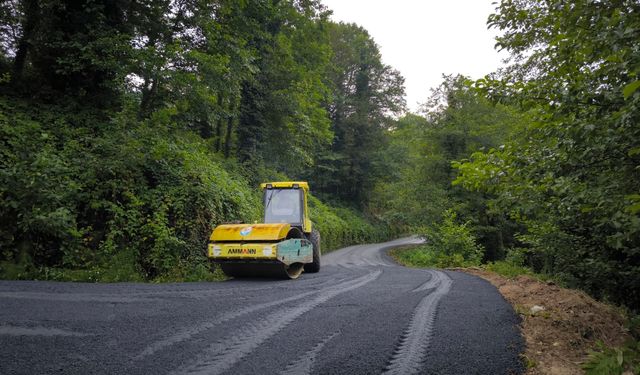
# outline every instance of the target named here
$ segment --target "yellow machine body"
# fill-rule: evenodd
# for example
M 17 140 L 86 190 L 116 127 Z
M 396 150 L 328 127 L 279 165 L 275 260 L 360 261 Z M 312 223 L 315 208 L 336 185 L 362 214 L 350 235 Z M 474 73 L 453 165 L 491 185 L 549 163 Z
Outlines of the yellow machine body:
M 285 239 L 291 227 L 291 225 L 287 223 L 262 224 L 225 224 L 217 226 L 213 231 L 210 237 L 210 241 L 217 242 L 221 242 L 240 241 L 244 242 L 251 241 L 275 241 Z
M 226 274 L 232 276 L 266 276 L 292 278 L 297 278 L 305 269 L 309 272 L 319 272 L 319 237 L 311 237 L 312 224 L 308 214 L 308 194 L 309 188 L 307 182 L 270 182 L 261 184 L 262 191 L 271 189 L 276 192 L 269 192 L 274 197 L 278 190 L 298 189 L 302 191 L 301 199 L 299 209 L 302 213 L 302 217 L 297 216 L 295 223 L 225 224 L 215 227 L 210 237 L 206 255 L 214 262 L 220 265 Z M 307 270 L 307 265 L 313 265 L 317 267 Z M 265 192 L 265 198 L 270 195 Z M 265 207 L 270 204 L 265 201 Z

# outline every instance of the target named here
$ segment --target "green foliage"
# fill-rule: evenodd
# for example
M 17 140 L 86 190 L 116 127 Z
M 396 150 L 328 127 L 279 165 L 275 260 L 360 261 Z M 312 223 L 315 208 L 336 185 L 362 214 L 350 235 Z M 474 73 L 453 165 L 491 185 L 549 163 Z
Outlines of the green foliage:
M 327 112 L 333 100 L 335 77 L 349 67 L 336 58 L 337 44 L 332 41 L 332 32 L 345 27 L 329 22 L 327 9 L 318 1 L 201 1 L 191 2 L 145 1 L 56 1 L 13 0 L 0 4 L 0 216 L 0 273 L 3 277 L 95 281 L 220 279 L 220 274 L 211 271 L 203 251 L 213 226 L 228 221 L 258 221 L 262 213 L 257 183 L 271 179 L 302 179 L 330 149 L 338 124 Z M 322 232 L 325 250 L 356 242 L 386 239 L 393 232 L 383 223 L 372 224 L 366 217 L 350 209 L 330 207 L 313 198 L 313 219 Z M 355 55 L 366 49 L 372 85 L 360 86 L 369 96 L 360 98 L 360 104 L 381 97 L 401 101 L 401 76 L 381 64 L 377 47 L 363 29 L 352 32 L 367 46 L 359 49 L 342 44 Z M 378 105 L 376 121 L 365 125 L 380 128 L 388 110 L 395 111 L 398 103 Z M 391 76 L 400 85 L 384 87 Z M 359 111 L 360 120 L 368 115 L 365 108 Z
M 237 155 L 240 161 L 250 163 L 263 163 L 288 175 L 299 175 L 301 170 L 312 166 L 316 157 L 331 141 L 330 121 L 322 104 L 330 100 L 327 71 L 331 52 L 326 33 L 326 16 L 317 2 L 296 3 L 292 2 L 273 3 L 256 1 L 244 8 L 245 14 L 250 15 L 252 27 L 243 31 L 248 43 L 254 47 L 254 66 L 259 73 L 242 83 L 238 111 L 238 142 Z M 261 11 L 253 14 L 252 6 Z
M 516 63 L 498 75 L 476 82 L 480 91 L 495 101 L 512 105 L 527 115 L 527 122 L 513 139 L 502 147 L 473 154 L 470 161 L 456 164 L 460 174 L 456 182 L 466 188 L 496 195 L 490 207 L 519 222 L 526 229 L 519 239 L 531 250 L 528 264 L 536 271 L 554 275 L 574 287 L 580 287 L 593 295 L 637 309 L 640 304 L 640 270 L 637 266 L 640 258 L 640 218 L 636 209 L 639 180 L 638 165 L 640 100 L 636 85 L 640 55 L 636 47 L 640 25 L 637 2 L 625 1 L 614 4 L 595 4 L 588 1 L 564 2 L 501 2 L 489 24 L 502 31 L 497 44 L 512 53 Z
M 392 253 L 400 263 L 415 267 L 439 267 L 437 268 L 479 266 L 482 257 L 483 249 L 478 245 L 474 236 L 468 227 L 468 223 L 460 224 L 456 222 L 456 214 L 451 210 L 445 211 L 443 221 L 427 231 L 426 236 L 427 245 L 396 251 Z
M 329 104 L 329 114 L 332 121 L 333 138 L 330 150 L 321 154 L 314 168 L 307 173 L 308 178 L 319 191 L 360 207 L 365 206 L 374 183 L 387 172 L 382 159 L 385 142 L 384 131 L 393 122 L 392 115 L 400 114 L 404 108 L 404 79 L 398 71 L 383 63 L 378 47 L 366 30 L 354 24 L 327 24 L 330 45 L 333 51 L 330 68 L 328 74 L 333 92 L 332 100 Z
M 42 98 L 58 100 L 60 94 L 82 97 L 85 102 L 97 107 L 107 107 L 117 102 L 119 83 L 124 77 L 127 64 L 122 63 L 132 56 L 132 47 L 128 37 L 134 26 L 130 19 L 137 19 L 134 14 L 138 9 L 127 1 L 120 2 L 79 0 L 74 2 L 25 0 L 3 2 L 0 12 L 3 26 L 0 30 L 0 42 L 3 46 L 3 57 L 13 55 L 5 69 L 11 71 L 11 84 L 15 91 Z
M 598 342 L 595 349 L 589 353 L 589 358 L 582 366 L 586 374 L 590 375 L 609 374 L 640 374 L 640 315 L 634 315 L 629 318 L 625 325 L 632 337 L 620 347 L 608 347 L 601 342 Z
M 436 267 L 437 263 L 434 255 L 424 246 L 419 247 L 403 248 L 394 249 L 390 251 L 390 255 L 399 263 L 406 266 L 422 268 L 429 267 Z
M 430 267 L 437 268 L 450 268 L 476 266 L 476 262 L 469 262 L 465 260 L 463 256 L 459 254 L 447 255 L 440 253 L 435 253 L 432 248 L 426 246 L 418 247 L 417 248 L 396 250 L 391 252 L 391 254 L 399 263 L 409 267 L 426 268 Z
M 389 166 L 387 175 L 380 179 L 373 191 L 370 209 L 375 215 L 397 227 L 418 229 L 443 220 L 446 209 L 452 209 L 465 221 L 469 221 L 471 229 L 485 249 L 484 260 L 490 261 L 504 258 L 506 247 L 516 246 L 513 235 L 517 228 L 502 213 L 493 211 L 487 204 L 491 196 L 485 193 L 470 192 L 451 184 L 457 173 L 451 163 L 466 158 L 473 152 L 498 146 L 506 140 L 522 121 L 522 116 L 509 107 L 500 104 L 494 105 L 477 92 L 471 89 L 466 78 L 447 76 L 441 86 L 436 90 L 424 108 L 424 116 L 409 114 L 398 120 L 387 134 L 390 141 L 385 153 L 385 163 Z
M 530 269 L 514 263 L 509 261 L 497 261 L 488 263 L 483 267 L 487 270 L 508 278 L 514 278 L 521 275 L 533 275 L 533 273 Z
M 326 10 L 318 1 L 212 1 L 173 2 L 161 0 L 133 1 L 80 0 L 69 4 L 63 1 L 11 0 L 0 5 L 0 74 L 4 93 L 58 103 L 81 100 L 82 104 L 104 109 L 108 113 L 116 112 L 129 95 L 136 98 L 138 118 L 166 116 L 173 127 L 193 130 L 206 139 L 212 139 L 213 150 L 229 157 L 236 155 L 241 161 L 268 166 L 292 175 L 313 164 L 317 155 L 327 147 L 333 136 L 325 106 L 330 100 L 328 72 L 332 51 L 326 30 L 329 23 Z
M 9 261 L 17 259 L 22 252 L 28 254 L 36 270 L 53 266 L 71 270 L 76 269 L 104 270 L 106 275 L 72 276 L 76 279 L 121 280 L 139 274 L 148 279 L 169 273 L 183 261 L 204 262 L 204 247 L 212 226 L 225 221 L 236 220 L 250 221 L 259 218 L 260 203 L 258 193 L 249 187 L 244 179 L 230 175 L 216 158 L 208 153 L 206 144 L 194 135 L 162 132 L 150 121 L 137 124 L 115 122 L 92 129 L 93 136 L 88 137 L 89 125 L 75 123 L 74 129 L 64 122 L 78 120 L 61 117 L 56 108 L 37 108 L 43 115 L 25 118 L 27 111 L 15 102 L 2 102 L 4 110 L 2 141 L 10 147 L 4 148 L 1 161 L 2 197 L 0 211 L 10 225 L 3 225 L 1 231 L 3 258 Z M 87 114 L 81 121 L 91 121 L 91 114 Z M 58 118 L 52 123 L 48 117 L 55 114 Z
M 415 228 L 429 225 L 433 222 L 441 220 L 442 214 L 450 205 L 450 200 L 447 193 L 447 177 L 442 175 L 441 170 L 447 167 L 447 162 L 440 154 L 433 150 L 435 142 L 430 135 L 430 125 L 425 118 L 417 115 L 410 114 L 398 120 L 393 131 L 389 132 L 390 143 L 385 152 L 388 166 L 388 175 L 376 184 L 373 189 L 370 210 L 376 215 L 398 227 L 405 228 Z
M 131 112 L 123 111 L 107 123 L 95 124 L 91 112 L 68 115 L 63 107 L 30 105 L 28 109 L 22 101 L 0 101 L 2 109 L 0 139 L 4 145 L 0 157 L 0 213 L 4 219 L 0 234 L 2 248 L 0 272 L 4 278 L 37 278 L 77 281 L 172 280 L 220 279 L 220 274 L 211 274 L 205 255 L 207 239 L 214 225 L 237 220 L 251 222 L 261 220 L 262 206 L 257 185 L 243 177 L 241 165 L 210 153 L 207 142 L 191 132 L 171 130 L 160 126 L 166 119 L 160 116 L 139 122 Z M 382 225 L 373 225 L 363 217 L 346 208 L 333 208 L 311 197 L 312 218 L 323 235 L 323 247 L 325 251 L 353 243 L 386 239 L 391 233 Z M 278 175 L 265 170 L 261 177 Z
M 583 366 L 586 375 L 620 375 L 627 373 L 640 374 L 640 341 L 632 340 L 620 348 L 611 348 L 604 346 L 600 341 L 597 345 L 597 350 L 590 353 L 588 361 Z
M 427 247 L 435 254 L 438 259 L 451 259 L 450 264 L 463 263 L 466 265 L 479 265 L 482 258 L 483 250 L 481 246 L 477 244 L 476 239 L 469 227 L 469 223 L 457 224 L 455 212 L 449 209 L 445 211 L 442 223 L 427 231 L 426 235 L 427 243 Z M 463 266 L 461 264 L 454 266 Z

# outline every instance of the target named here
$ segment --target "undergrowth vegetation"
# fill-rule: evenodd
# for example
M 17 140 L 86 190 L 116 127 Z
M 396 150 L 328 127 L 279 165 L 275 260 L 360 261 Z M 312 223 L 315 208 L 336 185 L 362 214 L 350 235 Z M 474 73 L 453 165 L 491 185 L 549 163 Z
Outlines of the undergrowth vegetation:
M 425 237 L 427 241 L 426 245 L 419 246 L 414 248 L 402 249 L 392 252 L 392 255 L 402 264 L 415 267 L 436 267 L 440 268 L 476 266 L 480 264 L 483 252 L 481 247 L 477 244 L 476 239 L 468 227 L 468 223 L 458 223 L 456 220 L 456 214 L 450 210 L 446 210 L 443 222 L 435 225 L 427 231 Z
M 583 365 L 586 375 L 613 375 L 636 374 L 640 373 L 640 341 L 636 339 L 630 341 L 622 347 L 613 348 L 604 346 L 600 343 L 596 349 L 590 355 L 588 362 Z
M 264 169 L 255 172 L 236 162 L 210 153 L 208 143 L 190 132 L 170 128 L 162 116 L 140 121 L 125 110 L 112 118 L 100 120 L 93 112 L 81 112 L 71 115 L 68 109 L 3 99 L 0 103 L 0 138 L 4 146 L 0 152 L 0 163 L 8 167 L 0 169 L 0 216 L 4 219 L 0 231 L 0 277 L 11 279 L 41 279 L 78 281 L 211 280 L 220 278 L 220 273 L 212 273 L 205 255 L 207 239 L 216 224 L 235 221 L 252 222 L 261 220 L 262 203 L 255 176 L 262 178 L 284 178 L 281 174 Z M 311 202 L 312 218 L 322 233 L 324 251 L 358 242 L 383 240 L 391 235 L 384 225 L 375 225 L 351 209 L 331 207 L 312 197 Z
M 628 320 L 627 327 L 632 337 L 621 347 L 608 347 L 599 342 L 597 346 L 590 354 L 587 362 L 583 366 L 586 375 L 613 375 L 640 374 L 640 315 L 636 315 Z

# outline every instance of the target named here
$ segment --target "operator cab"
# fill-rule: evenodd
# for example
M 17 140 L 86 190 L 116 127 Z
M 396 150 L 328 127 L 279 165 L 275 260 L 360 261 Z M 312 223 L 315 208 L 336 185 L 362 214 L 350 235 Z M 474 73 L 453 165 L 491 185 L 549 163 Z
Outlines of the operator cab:
M 298 188 L 268 188 L 264 190 L 264 201 L 265 211 L 264 223 L 288 223 L 292 225 L 301 227 L 304 221 L 303 202 L 304 197 L 302 189 Z
M 264 223 L 280 224 L 285 223 L 290 224 L 292 228 L 296 228 L 300 231 L 300 235 L 304 234 L 310 235 L 312 231 L 312 223 L 309 218 L 308 201 L 308 196 L 309 187 L 307 182 L 301 181 L 288 181 L 284 182 L 274 182 L 262 183 L 264 210 Z

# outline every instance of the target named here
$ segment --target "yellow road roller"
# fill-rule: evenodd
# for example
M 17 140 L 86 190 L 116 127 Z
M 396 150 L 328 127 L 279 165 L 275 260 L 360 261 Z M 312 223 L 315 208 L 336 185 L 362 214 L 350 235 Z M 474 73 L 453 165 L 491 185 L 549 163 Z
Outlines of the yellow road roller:
M 307 182 L 296 182 L 268 182 L 260 185 L 263 192 L 264 214 L 264 223 L 256 224 L 225 224 L 217 226 L 211 234 L 208 246 L 208 256 L 214 263 L 218 264 L 226 275 L 234 277 L 266 277 L 295 279 L 303 272 L 315 273 L 320 271 L 320 233 L 312 227 L 307 203 L 309 187 Z

